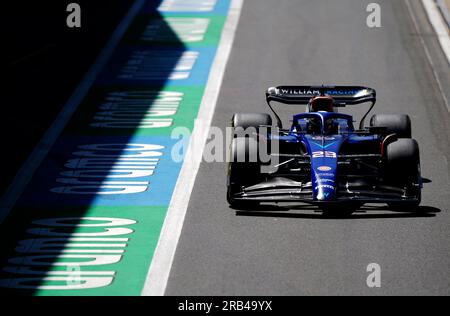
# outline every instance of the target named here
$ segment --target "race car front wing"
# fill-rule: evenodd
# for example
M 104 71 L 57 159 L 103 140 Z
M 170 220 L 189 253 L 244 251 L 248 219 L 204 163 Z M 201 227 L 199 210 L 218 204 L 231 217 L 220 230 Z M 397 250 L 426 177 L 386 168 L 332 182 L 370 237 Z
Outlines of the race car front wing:
M 352 202 L 365 203 L 381 203 L 404 202 L 414 202 L 419 201 L 419 196 L 407 195 L 408 191 L 404 188 L 378 184 L 376 185 L 362 185 L 347 183 L 344 185 L 339 185 L 337 191 L 337 198 L 333 200 L 322 201 L 313 199 L 312 188 L 312 182 L 305 183 L 292 180 L 287 178 L 276 177 L 267 181 L 250 186 L 241 188 L 241 192 L 237 193 L 231 197 L 235 200 L 242 200 L 262 202 L 301 202 L 316 205 L 325 204 Z

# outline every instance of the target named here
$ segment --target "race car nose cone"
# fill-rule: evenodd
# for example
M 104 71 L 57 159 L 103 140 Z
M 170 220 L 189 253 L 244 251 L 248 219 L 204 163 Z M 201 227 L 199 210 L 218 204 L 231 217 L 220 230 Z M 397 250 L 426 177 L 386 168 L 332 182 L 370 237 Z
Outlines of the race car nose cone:
M 316 199 L 320 201 L 330 201 L 335 199 L 335 190 L 334 186 L 330 185 L 318 185 L 317 188 L 317 192 Z
M 336 199 L 336 179 L 337 159 L 333 158 L 323 158 L 321 159 L 315 159 L 312 165 L 315 169 L 313 176 L 314 183 L 313 188 L 313 193 L 315 200 L 322 201 L 330 201 Z
M 336 199 L 336 179 L 337 159 L 333 158 L 323 158 L 321 159 L 316 159 L 313 163 L 313 167 L 315 167 L 315 171 L 313 175 L 314 184 L 313 187 L 313 194 L 315 199 L 319 201 L 330 201 Z

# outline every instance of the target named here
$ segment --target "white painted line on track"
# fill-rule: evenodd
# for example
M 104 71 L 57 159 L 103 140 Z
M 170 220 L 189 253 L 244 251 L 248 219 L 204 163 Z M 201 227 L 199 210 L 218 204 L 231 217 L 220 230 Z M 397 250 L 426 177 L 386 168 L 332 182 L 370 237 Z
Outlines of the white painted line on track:
M 420 30 L 418 22 L 414 14 L 413 10 L 411 6 L 410 0 L 405 0 L 408 10 L 413 22 L 416 31 L 420 39 L 422 45 L 424 49 L 425 54 L 430 65 L 433 73 L 433 75 L 436 81 L 442 97 L 445 104 L 449 113 L 450 113 L 450 105 L 445 93 L 444 92 L 443 86 L 436 71 L 436 67 L 431 57 L 430 51 L 429 50 L 422 36 L 420 36 Z
M 179 177 L 176 184 L 160 236 L 148 274 L 143 288 L 142 295 L 149 296 L 160 296 L 164 295 L 176 250 L 181 233 L 190 198 L 195 182 L 196 177 L 200 166 L 203 149 L 206 143 L 208 135 L 208 130 L 211 124 L 223 79 L 227 63 L 229 58 L 243 3 L 244 0 L 232 0 L 228 16 L 223 31 L 220 42 L 210 74 L 197 119 L 202 124 L 196 124 L 191 135 L 191 139 Z M 195 150 L 202 147 L 201 151 Z
M 3 222 L 27 186 L 35 172 L 47 155 L 53 145 L 88 92 L 97 77 L 110 58 L 114 50 L 118 44 L 136 15 L 142 8 L 146 0 L 136 0 L 115 30 L 95 61 L 61 111 L 57 117 L 33 151 L 17 173 L 11 184 L 8 188 L 5 195 L 0 202 L 0 224 Z
M 448 27 L 450 28 L 450 13 L 447 6 L 446 1 L 448 0 L 436 0 L 436 3 Z M 448 2 L 449 3 L 450 5 L 450 2 Z
M 436 4 L 433 0 L 421 0 L 427 14 L 428 18 L 436 33 L 440 44 L 450 66 L 450 37 L 448 31 L 448 29 L 444 23 L 444 22 Z

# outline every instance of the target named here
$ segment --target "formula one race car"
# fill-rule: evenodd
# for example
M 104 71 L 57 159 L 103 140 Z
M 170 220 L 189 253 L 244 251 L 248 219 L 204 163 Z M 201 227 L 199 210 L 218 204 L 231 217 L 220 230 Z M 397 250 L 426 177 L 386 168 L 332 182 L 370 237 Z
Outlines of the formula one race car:
M 274 88 L 269 88 L 266 93 L 267 102 L 276 119 L 276 126 L 272 127 L 272 119 L 269 114 L 255 113 L 237 113 L 232 118 L 233 136 L 228 174 L 227 200 L 234 209 L 254 209 L 262 202 L 302 202 L 316 205 L 325 212 L 338 213 L 352 213 L 366 203 L 387 203 L 391 209 L 410 211 L 417 208 L 421 200 L 422 179 L 420 172 L 420 160 L 418 143 L 411 136 L 411 122 L 408 115 L 384 114 L 372 115 L 369 128 L 364 126 L 365 119 L 376 103 L 376 92 L 372 88 L 353 86 L 282 86 Z M 283 129 L 280 117 L 273 109 L 271 102 L 276 102 L 292 105 L 306 105 L 306 113 L 294 115 L 290 129 Z M 336 108 L 369 102 L 371 107 L 362 118 L 358 129 L 354 128 L 352 116 L 339 113 Z

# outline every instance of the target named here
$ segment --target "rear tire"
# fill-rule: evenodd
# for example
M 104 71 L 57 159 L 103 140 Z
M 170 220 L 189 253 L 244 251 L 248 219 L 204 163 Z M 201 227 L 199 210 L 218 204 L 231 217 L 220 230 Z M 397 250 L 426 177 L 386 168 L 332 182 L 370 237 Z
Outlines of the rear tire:
M 233 127 L 241 127 L 245 129 L 249 127 L 253 127 L 257 128 L 262 125 L 269 126 L 273 125 L 272 124 L 272 120 L 270 115 L 265 113 L 237 113 L 233 115 L 232 124 Z
M 405 114 L 376 114 L 371 117 L 370 124 L 371 127 L 382 127 L 386 128 L 389 134 L 395 133 L 398 138 L 412 138 L 411 125 L 411 121 L 409 116 Z

